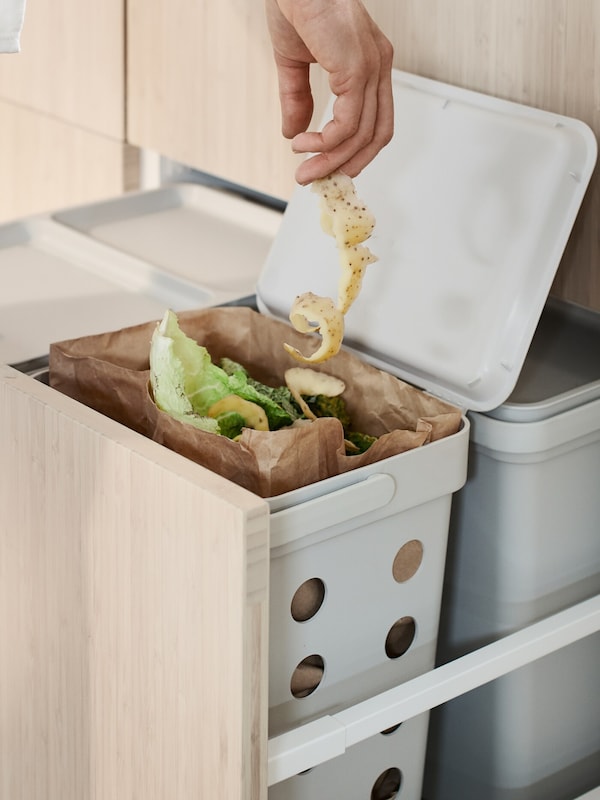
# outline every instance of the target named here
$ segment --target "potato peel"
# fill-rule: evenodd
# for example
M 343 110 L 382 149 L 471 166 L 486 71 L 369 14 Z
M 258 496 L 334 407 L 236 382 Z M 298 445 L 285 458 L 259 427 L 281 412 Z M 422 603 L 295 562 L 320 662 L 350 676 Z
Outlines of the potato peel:
M 302 333 L 309 333 L 318 332 L 322 338 L 319 348 L 309 356 L 305 356 L 296 348 L 286 343 L 284 345 L 285 350 L 296 359 L 305 363 L 317 363 L 327 360 L 339 352 L 343 338 L 344 328 L 344 319 L 343 314 L 335 305 L 331 298 L 321 297 L 310 292 L 308 292 L 296 297 L 290 312 L 289 319 L 295 329 Z
M 339 247 L 350 247 L 363 242 L 370 237 L 375 225 L 375 218 L 358 197 L 352 179 L 340 171 L 336 171 L 330 175 L 314 181 L 311 188 L 320 196 L 321 212 L 321 224 L 325 233 L 334 237 Z
M 230 394 L 220 399 L 209 408 L 207 413 L 208 417 L 215 418 L 227 412 L 235 412 L 241 415 L 246 422 L 247 427 L 262 431 L 268 431 L 269 427 L 266 413 L 261 406 L 257 404 L 242 398 L 234 394 Z
M 375 225 L 375 218 L 358 197 L 352 179 L 339 170 L 328 176 L 314 181 L 311 189 L 320 196 L 321 225 L 325 233 L 334 237 L 338 248 L 342 272 L 338 284 L 337 306 L 332 299 L 320 297 L 310 292 L 298 296 L 293 304 L 289 317 L 295 329 L 303 333 L 319 332 L 322 337 L 321 346 L 310 356 L 304 356 L 297 348 L 284 344 L 286 351 L 296 359 L 305 363 L 316 363 L 324 361 L 338 353 L 341 347 L 344 333 L 344 316 L 358 296 L 361 288 L 366 266 L 378 260 L 362 242 L 370 237 Z
M 360 291 L 364 274 L 367 266 L 378 260 L 365 245 L 356 245 L 352 247 L 340 250 L 340 263 L 342 270 L 338 286 L 338 309 L 344 314 L 346 313 L 358 295 Z
M 302 396 L 324 395 L 328 397 L 335 397 L 341 395 L 345 389 L 345 383 L 340 379 L 334 376 L 308 368 L 296 367 L 286 370 L 284 376 L 287 387 L 307 418 L 317 419 Z

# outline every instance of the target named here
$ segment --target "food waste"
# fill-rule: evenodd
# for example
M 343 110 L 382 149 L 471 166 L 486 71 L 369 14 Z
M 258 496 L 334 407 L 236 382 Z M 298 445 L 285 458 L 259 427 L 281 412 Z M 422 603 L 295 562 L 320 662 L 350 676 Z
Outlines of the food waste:
M 293 367 L 284 372 L 285 385 L 272 387 L 253 379 L 244 366 L 228 358 L 222 358 L 218 364 L 214 364 L 207 349 L 181 331 L 176 313 L 168 309 L 163 318 L 157 325 L 152 336 L 149 355 L 151 391 L 157 407 L 179 421 L 205 431 L 237 440 L 245 427 L 263 431 L 275 431 L 285 426 L 308 424 L 320 417 L 336 417 L 344 428 L 347 455 L 364 452 L 377 438 L 354 430 L 343 395 L 345 384 L 339 378 L 309 368 Z
M 363 243 L 372 235 L 376 219 L 358 197 L 352 179 L 339 170 L 326 177 L 315 181 L 310 188 L 320 196 L 321 216 L 321 225 L 325 233 L 335 238 L 342 272 L 339 280 L 337 301 L 308 292 L 298 295 L 293 302 L 289 316 L 292 326 L 301 333 L 318 333 L 321 337 L 320 345 L 309 357 L 288 344 L 284 344 L 285 350 L 298 361 L 306 363 L 318 363 L 326 361 L 339 352 L 344 337 L 344 317 L 358 296 L 361 288 L 366 267 L 378 259 Z

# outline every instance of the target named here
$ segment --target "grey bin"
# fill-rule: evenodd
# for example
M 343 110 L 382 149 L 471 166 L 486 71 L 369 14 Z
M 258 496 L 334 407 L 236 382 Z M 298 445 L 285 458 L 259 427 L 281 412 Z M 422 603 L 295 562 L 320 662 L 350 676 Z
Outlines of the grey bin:
M 454 499 L 437 658 L 441 664 L 599 592 L 600 588 L 600 314 L 552 299 L 546 306 L 517 386 L 507 403 L 487 414 L 469 414 L 472 427 L 467 485 Z M 425 790 L 426 800 L 567 800 L 600 784 L 600 634 L 595 634 L 454 700 L 432 713 Z

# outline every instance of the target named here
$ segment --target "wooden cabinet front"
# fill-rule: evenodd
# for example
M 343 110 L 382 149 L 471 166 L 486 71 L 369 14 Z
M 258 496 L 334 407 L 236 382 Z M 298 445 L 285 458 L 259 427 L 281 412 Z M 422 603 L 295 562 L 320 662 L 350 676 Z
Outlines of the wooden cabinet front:
M 36 0 L 27 4 L 19 54 L 0 55 L 0 173 L 3 179 L 0 199 L 0 221 L 108 197 L 138 185 L 137 153 L 125 144 L 125 81 L 124 0 Z
M 132 800 L 189 800 L 193 798 L 266 799 L 268 510 L 266 502 L 8 367 L 0 367 L 0 501 L 3 507 L 0 542 L 0 798 L 4 800 Z

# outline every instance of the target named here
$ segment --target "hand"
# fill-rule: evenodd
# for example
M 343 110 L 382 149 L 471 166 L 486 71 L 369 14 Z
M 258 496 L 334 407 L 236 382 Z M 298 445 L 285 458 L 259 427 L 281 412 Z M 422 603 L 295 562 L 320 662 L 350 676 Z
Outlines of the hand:
M 296 179 L 302 185 L 340 169 L 351 177 L 355 177 L 391 139 L 394 125 L 391 77 L 393 47 L 371 18 L 360 0 L 266 0 L 267 19 L 278 73 L 283 135 L 292 140 L 292 148 L 297 153 L 316 153 L 301 164 L 296 173 Z M 313 111 L 313 101 L 309 77 L 310 63 L 318 63 L 329 74 L 329 86 L 336 97 L 333 107 L 333 117 L 320 132 L 307 132 Z

